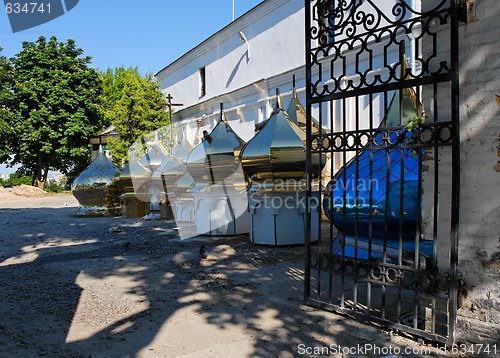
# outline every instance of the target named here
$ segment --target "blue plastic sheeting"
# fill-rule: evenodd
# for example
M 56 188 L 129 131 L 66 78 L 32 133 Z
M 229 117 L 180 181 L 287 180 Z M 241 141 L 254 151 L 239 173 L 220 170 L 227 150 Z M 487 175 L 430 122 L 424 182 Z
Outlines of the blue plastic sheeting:
M 345 175 L 341 172 L 329 183 L 326 192 L 331 194 L 326 196 L 324 203 L 325 208 L 331 208 L 327 211 L 336 228 L 347 236 L 355 236 L 357 228 L 358 236 L 368 236 L 370 213 L 372 222 L 372 236 L 383 238 L 385 222 L 387 221 L 387 235 L 390 240 L 399 239 L 399 222 L 402 214 L 404 240 L 414 240 L 418 206 L 418 161 L 410 150 L 403 150 L 404 164 L 400 161 L 401 149 L 387 151 L 383 150 L 365 151 L 348 163 Z M 356 196 L 356 160 L 358 164 L 358 193 Z M 401 185 L 403 185 L 403 211 L 400 210 Z M 404 181 L 400 181 L 401 165 L 404 165 Z M 370 155 L 373 155 L 372 175 L 370 175 Z M 390 170 L 387 174 L 387 159 L 390 159 Z M 345 188 L 345 226 L 344 223 L 344 186 Z M 370 207 L 370 185 L 372 190 L 372 204 Z M 388 200 L 387 207 L 386 213 L 386 200 Z M 333 199 L 333 206 L 330 200 Z M 356 214 L 358 219 L 356 224 Z
M 432 256 L 432 241 L 416 240 L 418 220 L 421 215 L 419 201 L 418 184 L 420 167 L 419 162 L 423 155 L 411 149 L 400 148 L 396 146 L 392 148 L 371 150 L 366 148 L 361 148 L 359 154 L 348 162 L 335 176 L 326 188 L 323 206 L 326 214 L 340 233 L 334 243 L 334 254 L 339 254 L 366 259 L 373 258 L 380 258 L 385 251 L 388 261 L 394 261 L 398 258 L 401 234 L 403 256 L 410 256 L 415 252 L 416 242 L 419 242 L 419 255 Z M 378 132 L 374 139 L 375 143 L 382 143 L 382 133 Z M 392 132 L 390 142 L 397 142 L 397 134 Z M 387 116 L 394 115 L 393 107 L 391 103 Z M 395 95 L 392 102 L 399 103 L 399 96 Z M 407 139 L 413 134 L 406 132 Z M 345 240 L 345 246 L 342 253 L 342 244 Z M 388 126 L 387 122 L 383 121 L 383 125 Z

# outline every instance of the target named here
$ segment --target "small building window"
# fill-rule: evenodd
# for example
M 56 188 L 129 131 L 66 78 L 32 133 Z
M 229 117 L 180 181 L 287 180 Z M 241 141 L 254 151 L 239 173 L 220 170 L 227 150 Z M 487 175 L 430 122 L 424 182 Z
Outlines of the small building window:
M 206 95 L 206 72 L 205 67 L 199 69 L 200 88 L 200 98 Z

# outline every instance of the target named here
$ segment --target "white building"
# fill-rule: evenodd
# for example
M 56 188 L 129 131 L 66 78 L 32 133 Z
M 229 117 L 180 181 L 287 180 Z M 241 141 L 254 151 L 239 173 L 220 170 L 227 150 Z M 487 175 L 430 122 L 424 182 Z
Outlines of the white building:
M 211 129 L 218 117 L 219 102 L 223 102 L 230 124 L 242 139 L 249 140 L 254 134 L 254 124 L 266 119 L 273 106 L 275 89 L 279 87 L 285 106 L 289 103 L 292 85 L 292 76 L 296 75 L 297 90 L 300 99 L 305 105 L 305 57 L 304 0 L 266 0 L 155 74 L 165 94 L 171 94 L 176 102 L 185 105 L 175 112 L 174 121 L 185 124 L 189 141 L 193 142 L 197 133 Z M 497 308 L 499 294 L 498 283 L 499 251 L 498 230 L 500 199 L 498 195 L 498 177 L 500 170 L 499 120 L 498 83 L 497 68 L 499 47 L 495 46 L 499 27 L 500 8 L 495 0 L 481 0 L 471 7 L 476 14 L 474 22 L 459 27 L 460 43 L 459 49 L 460 95 L 461 167 L 459 265 L 460 275 L 470 290 L 465 308 L 459 311 L 461 326 L 464 320 L 483 328 L 477 331 L 488 337 L 500 321 Z M 351 130 L 352 106 L 349 102 L 346 107 L 347 130 Z M 375 117 L 380 107 L 380 98 L 374 96 L 371 105 Z M 332 116 L 334 130 L 339 130 L 337 120 L 344 114 L 335 112 Z M 379 0 L 376 5 L 390 9 L 395 2 Z M 449 223 L 448 213 L 439 217 L 444 227 Z M 451 185 L 441 187 L 441 192 L 449 196 Z M 429 112 L 433 102 L 424 99 L 424 104 Z M 350 65 L 353 57 L 353 53 L 347 55 L 346 66 Z M 417 64 L 410 59 L 413 72 L 418 71 Z M 424 182 L 425 193 L 432 193 L 432 189 Z M 323 84 L 328 85 L 328 76 L 323 76 Z M 479 307 L 474 311 L 468 312 L 466 307 Z M 441 162 L 442 172 L 446 173 L 445 162 Z M 441 212 L 449 203 L 442 201 Z M 409 1 L 414 8 L 420 1 Z M 397 54 L 389 53 L 389 62 Z M 384 11 L 384 15 L 391 16 L 391 11 Z M 437 1 L 430 1 L 423 4 L 432 5 Z M 406 46 L 414 46 L 409 40 Z M 317 108 L 312 115 L 317 117 Z M 201 124 L 198 132 L 197 120 Z M 450 49 L 444 45 L 444 52 Z M 369 2 L 359 3 L 368 6 Z M 440 65 L 431 63 L 431 67 Z
M 223 103 L 229 123 L 241 138 L 247 141 L 254 135 L 254 124 L 264 120 L 270 114 L 273 106 L 275 89 L 280 88 L 285 105 L 290 98 L 292 86 L 292 76 L 296 75 L 299 98 L 305 103 L 305 95 L 303 90 L 305 78 L 304 4 L 302 0 L 268 0 L 261 3 L 158 72 L 156 76 L 165 94 L 171 94 L 177 103 L 182 103 L 183 107 L 175 113 L 174 121 L 186 123 L 188 138 L 192 143 L 197 130 L 196 120 L 202 118 L 200 132 L 205 129 L 210 130 L 218 118 L 219 102 Z
M 193 143 L 200 138 L 203 130 L 211 131 L 219 116 L 219 103 L 223 103 L 229 124 L 242 139 L 247 141 L 254 136 L 255 124 L 267 119 L 274 107 L 276 89 L 280 90 L 284 106 L 287 107 L 291 98 L 294 75 L 298 95 L 302 104 L 306 105 L 305 82 L 305 12 L 303 0 L 265 0 L 243 15 L 158 72 L 156 76 L 165 95 L 170 94 L 176 103 L 182 103 L 182 107 L 175 108 L 174 122 L 182 124 L 186 131 L 188 140 Z M 350 130 L 355 128 L 354 101 L 350 101 L 347 126 Z M 375 122 L 379 121 L 378 112 L 382 105 L 382 97 L 375 96 Z M 342 112 L 341 108 L 334 108 L 335 126 L 341 126 Z M 323 81 L 328 85 L 328 66 L 324 66 Z M 391 52 L 387 55 L 396 63 L 398 54 Z M 378 62 L 383 68 L 383 57 L 374 57 L 373 61 Z M 388 1 L 381 5 L 390 9 L 395 1 Z M 348 66 L 355 62 L 352 54 L 347 57 Z M 312 116 L 318 118 L 318 108 L 313 107 Z M 313 79 L 318 78 L 317 70 L 313 68 Z M 334 163 L 337 170 L 341 164 L 338 160 Z M 326 105 L 322 113 L 331 111 Z M 329 127 L 331 123 L 323 123 L 323 127 Z M 408 47 L 413 45 L 408 41 Z

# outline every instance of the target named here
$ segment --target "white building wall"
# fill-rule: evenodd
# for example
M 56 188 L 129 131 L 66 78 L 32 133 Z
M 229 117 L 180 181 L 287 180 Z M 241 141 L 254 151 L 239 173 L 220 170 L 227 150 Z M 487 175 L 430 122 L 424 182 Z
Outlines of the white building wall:
M 173 63 L 157 73 L 158 78 L 165 93 L 169 93 L 186 108 L 244 87 L 258 81 L 300 66 L 304 65 L 304 12 L 302 0 L 269 0 L 262 3 L 217 33 Z M 200 85 L 199 70 L 203 66 L 206 70 L 206 95 L 200 98 Z M 267 97 L 267 87 L 261 88 L 255 86 L 254 91 L 263 92 L 262 97 Z M 241 30 L 249 44 L 243 42 L 238 35 Z
M 500 103 L 496 96 L 500 94 L 500 48 L 498 44 L 498 34 L 500 34 L 500 7 L 497 0 L 476 0 L 476 14 L 478 21 L 460 27 L 460 95 L 461 165 L 459 263 L 459 271 L 464 280 L 468 293 L 464 308 L 460 311 L 462 335 L 469 339 L 485 342 L 485 337 L 497 342 L 500 340 L 500 168 Z M 472 324 L 470 318 L 474 319 L 477 324 Z
M 500 49 L 497 44 L 500 31 L 498 0 L 475 0 L 477 21 L 459 27 L 459 49 L 460 157 L 460 201 L 458 255 L 458 272 L 463 284 L 463 305 L 458 312 L 458 335 L 460 339 L 475 343 L 498 342 L 500 329 L 500 227 L 500 105 L 496 98 L 500 87 Z M 430 151 L 428 161 L 424 162 L 423 183 L 423 206 L 424 235 L 428 238 L 432 237 L 432 216 L 438 214 L 438 265 L 446 267 L 450 261 L 451 193 L 452 189 L 451 152 L 450 147 L 439 147 L 439 206 L 437 214 L 432 207 L 425 205 L 434 203 L 430 199 L 434 194 L 434 154 Z M 451 120 L 451 114 L 448 109 L 450 88 L 440 84 L 438 99 L 439 120 Z M 428 104 L 427 112 L 432 115 L 433 100 L 424 93 L 424 103 Z M 449 46 L 445 46 L 442 51 L 449 51 Z
M 184 104 L 174 115 L 174 121 L 186 123 L 188 139 L 193 142 L 200 137 L 203 130 L 210 130 L 214 125 L 219 115 L 219 103 L 222 102 L 229 122 L 237 134 L 243 139 L 247 141 L 253 137 L 255 124 L 267 118 L 275 104 L 274 95 L 277 87 L 280 91 L 285 108 L 291 99 L 292 75 L 296 75 L 296 85 L 299 98 L 305 106 L 306 101 L 305 88 L 305 13 L 303 0 L 266 0 L 250 11 L 160 71 L 156 75 L 165 94 L 172 94 L 174 102 Z M 206 95 L 200 98 L 200 79 L 199 70 L 203 66 L 206 72 Z M 345 54 L 349 71 L 353 72 L 356 51 L 350 51 Z M 330 76 L 327 58 L 323 70 L 322 78 L 326 85 Z M 329 114 L 329 107 L 325 105 L 323 126 L 330 127 Z M 388 11 L 392 8 L 394 0 L 384 2 L 382 9 Z M 388 53 L 390 62 L 396 62 L 398 53 Z M 238 34 L 241 30 L 249 43 L 242 42 Z M 383 67 L 383 58 L 379 56 L 373 59 Z M 317 118 L 320 110 L 313 106 L 313 117 Z M 333 123 L 337 123 L 342 114 L 337 111 Z M 367 14 L 371 9 L 369 4 L 362 4 Z M 202 118 L 199 130 L 195 120 Z M 318 78 L 318 73 L 313 73 L 313 82 Z M 354 129 L 354 124 L 350 123 L 347 130 Z
M 219 102 L 223 102 L 231 126 L 247 142 L 254 134 L 254 124 L 267 118 L 274 104 L 274 88 L 280 88 L 285 107 L 290 99 L 292 74 L 296 74 L 299 97 L 305 105 L 304 34 L 304 13 L 302 0 L 267 0 L 204 42 L 157 74 L 164 92 L 172 94 L 175 102 L 184 104 L 183 108 L 177 111 L 175 119 L 186 124 L 187 137 L 193 142 L 195 136 L 200 137 L 203 130 L 210 130 L 218 119 Z M 500 269 L 500 125 L 499 88 L 500 48 L 497 44 L 500 31 L 500 8 L 495 0 L 476 0 L 478 21 L 460 27 L 460 115 L 461 137 L 461 199 L 459 253 L 459 271 L 464 280 L 468 296 L 460 313 L 461 335 L 470 339 L 492 336 L 500 326 L 500 290 L 498 284 Z M 440 170 L 440 227 L 448 231 L 450 223 L 451 171 L 445 169 L 450 166 L 449 157 L 443 149 L 439 162 Z M 199 68 L 206 66 L 207 93 L 203 98 L 199 97 Z M 250 49 L 250 58 L 246 57 L 248 46 L 238 38 L 238 31 L 245 33 Z M 433 193 L 432 181 L 424 182 L 424 197 Z M 440 261 L 449 262 L 447 247 L 439 247 L 444 254 Z M 338 124 L 342 113 L 338 110 L 334 117 L 334 126 Z M 195 120 L 201 118 L 202 124 L 199 129 Z M 426 176 L 432 178 L 432 167 Z M 474 329 L 470 329 L 471 322 L 475 322 Z M 383 4 L 391 8 L 390 1 Z M 441 113 L 440 117 L 445 118 L 447 114 Z M 328 82 L 326 71 L 323 77 Z M 317 108 L 312 116 L 317 117 Z M 444 45 L 443 51 L 450 50 Z

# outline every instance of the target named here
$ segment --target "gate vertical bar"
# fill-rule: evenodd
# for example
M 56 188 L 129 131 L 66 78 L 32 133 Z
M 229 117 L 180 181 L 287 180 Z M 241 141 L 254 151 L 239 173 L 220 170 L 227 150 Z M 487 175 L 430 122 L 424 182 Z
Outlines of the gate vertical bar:
M 458 280 L 457 277 L 458 253 L 459 217 L 460 187 L 460 139 L 459 116 L 459 50 L 458 7 L 457 0 L 451 0 L 451 67 L 452 65 L 451 73 L 451 112 L 453 145 L 452 146 L 452 195 L 451 232 L 450 259 L 450 288 L 449 313 L 449 338 L 450 344 L 454 342 L 456 338 Z
M 307 183 L 306 248 L 304 298 L 308 304 L 319 306 L 367 322 L 441 342 L 454 343 L 456 335 L 460 165 L 458 42 L 458 0 L 437 0 L 433 2 L 397 0 L 305 0 Z M 323 190 L 323 208 L 329 220 L 328 224 L 319 222 L 319 244 L 311 241 L 311 200 L 313 180 L 311 153 L 328 151 L 331 156 L 332 181 Z M 451 159 L 451 179 L 439 180 L 438 160 L 448 155 Z M 320 123 L 330 123 L 330 130 L 312 132 L 312 107 L 320 107 Z M 450 226 L 440 225 L 440 202 L 450 206 Z M 311 282 L 316 278 L 318 286 L 328 284 L 328 295 L 312 295 Z M 411 65 L 399 76 L 406 63 L 405 41 L 409 41 Z M 422 109 L 428 107 L 433 114 L 434 119 L 428 122 Z M 452 191 L 437 195 L 447 182 L 451 182 Z M 315 278 L 311 273 L 313 252 L 317 257 Z M 360 189 L 360 179 L 367 180 L 368 189 Z M 437 92 L 444 88 L 452 88 L 444 97 Z M 325 103 L 329 105 L 330 111 L 321 109 Z M 434 165 L 423 164 L 434 159 Z M 437 262 L 446 256 L 448 262 Z
M 310 210 L 311 188 L 311 126 L 312 126 L 311 113 L 312 106 L 311 103 L 311 48 L 311 42 L 307 40 L 310 38 L 311 20 L 311 0 L 304 0 L 305 12 L 305 37 L 306 41 L 305 46 L 306 81 L 305 85 L 306 95 L 306 181 L 307 179 L 306 186 L 306 215 L 305 228 L 305 266 L 304 271 L 305 275 L 304 284 L 304 299 L 306 300 L 310 297 L 311 289 L 311 284 L 310 280 L 311 276 L 311 227 L 312 229 Z

